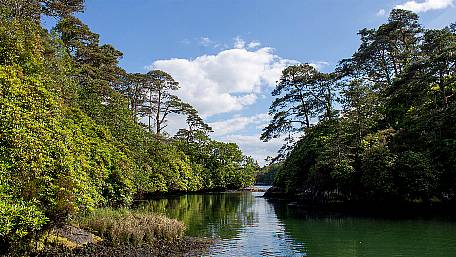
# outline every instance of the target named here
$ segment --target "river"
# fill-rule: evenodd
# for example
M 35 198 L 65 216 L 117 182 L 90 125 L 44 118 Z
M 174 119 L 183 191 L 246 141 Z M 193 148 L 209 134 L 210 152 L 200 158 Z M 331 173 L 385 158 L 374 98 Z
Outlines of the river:
M 194 236 L 217 238 L 216 242 L 209 251 L 208 256 L 317 256 L 321 257 L 368 256 L 456 256 L 456 222 L 444 218 L 422 219 L 418 218 L 408 219 L 391 219 L 347 216 L 333 214 L 317 215 L 304 215 L 299 207 L 291 206 L 284 202 L 272 202 L 262 198 L 263 192 L 231 192 L 227 193 L 199 194 L 182 195 L 144 202 L 140 207 L 151 211 L 163 213 L 170 217 L 183 221 L 188 227 L 187 235 Z

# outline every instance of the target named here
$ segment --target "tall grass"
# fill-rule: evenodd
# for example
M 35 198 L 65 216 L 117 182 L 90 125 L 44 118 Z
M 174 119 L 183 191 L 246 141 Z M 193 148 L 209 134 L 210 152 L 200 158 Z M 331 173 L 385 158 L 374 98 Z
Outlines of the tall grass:
M 135 211 L 124 209 L 107 209 L 98 209 L 91 213 L 78 218 L 75 220 L 81 228 L 89 230 L 98 235 L 110 241 L 115 245 L 129 244 L 134 245 L 149 244 L 153 245 L 159 242 L 171 243 L 182 238 L 186 228 L 183 222 L 168 218 L 162 215 L 148 212 Z

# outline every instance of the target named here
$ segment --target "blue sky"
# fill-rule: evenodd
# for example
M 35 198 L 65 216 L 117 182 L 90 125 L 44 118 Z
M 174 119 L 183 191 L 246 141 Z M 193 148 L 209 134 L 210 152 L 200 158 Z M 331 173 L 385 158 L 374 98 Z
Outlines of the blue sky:
M 251 155 L 262 163 L 264 158 L 275 153 L 281 143 L 279 139 L 269 143 L 261 143 L 257 137 L 268 120 L 267 110 L 272 100 L 270 93 L 283 68 L 297 62 L 312 63 L 324 71 L 330 71 L 340 59 L 349 57 L 358 47 L 357 31 L 365 27 L 375 27 L 386 21 L 389 11 L 397 6 L 418 12 L 424 25 L 429 28 L 440 28 L 456 21 L 456 0 L 384 0 L 168 0 L 87 0 L 85 13 L 78 15 L 95 32 L 101 35 L 102 42 L 111 44 L 125 54 L 120 65 L 130 72 L 144 72 L 152 68 L 165 70 L 181 83 L 180 97 L 195 106 L 215 130 L 214 139 L 237 142 L 245 153 Z M 183 124 L 182 120 L 175 116 L 170 122 L 171 132 Z M 49 26 L 53 22 L 45 21 Z

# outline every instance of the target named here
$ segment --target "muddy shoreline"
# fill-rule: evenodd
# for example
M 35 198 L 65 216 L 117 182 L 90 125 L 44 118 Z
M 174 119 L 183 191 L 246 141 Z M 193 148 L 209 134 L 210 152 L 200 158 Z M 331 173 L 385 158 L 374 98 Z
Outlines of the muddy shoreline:
M 124 257 L 157 256 L 199 256 L 207 253 L 210 246 L 215 243 L 213 239 L 189 237 L 185 237 L 177 242 L 173 243 L 163 242 L 154 244 L 154 246 L 150 245 L 132 246 L 134 245 L 113 245 L 109 242 L 104 241 L 98 244 L 88 244 L 76 249 L 71 249 L 60 246 L 48 246 L 45 250 L 30 256 L 43 257 L 53 257 L 64 256 L 69 257 L 88 256 L 111 257 L 109 256 Z

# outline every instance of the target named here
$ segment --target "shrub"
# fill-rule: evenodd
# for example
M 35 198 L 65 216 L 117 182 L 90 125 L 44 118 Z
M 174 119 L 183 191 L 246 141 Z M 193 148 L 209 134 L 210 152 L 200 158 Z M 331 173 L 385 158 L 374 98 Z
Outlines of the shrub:
M 3 195 L 0 199 L 0 249 L 6 249 L 12 246 L 17 249 L 21 247 L 19 244 L 21 243 L 23 238 L 30 237 L 40 230 L 48 221 L 48 219 L 38 207 L 31 203 L 20 200 L 11 200 L 7 197 Z

